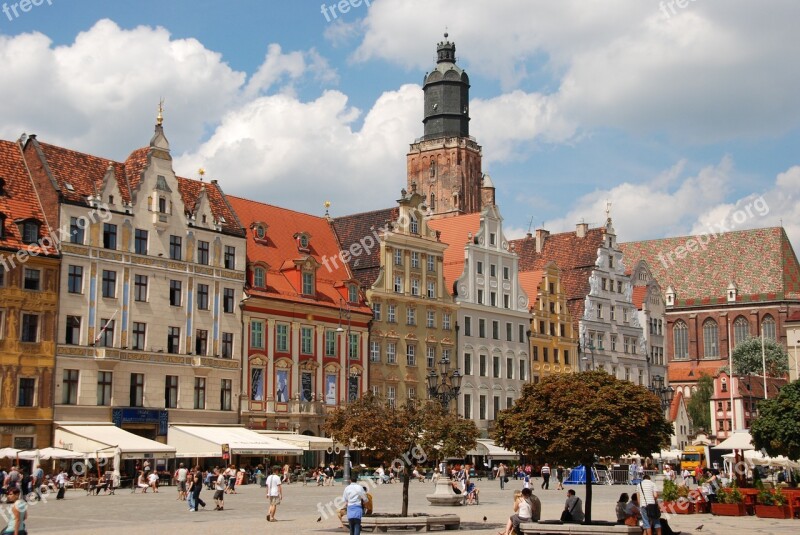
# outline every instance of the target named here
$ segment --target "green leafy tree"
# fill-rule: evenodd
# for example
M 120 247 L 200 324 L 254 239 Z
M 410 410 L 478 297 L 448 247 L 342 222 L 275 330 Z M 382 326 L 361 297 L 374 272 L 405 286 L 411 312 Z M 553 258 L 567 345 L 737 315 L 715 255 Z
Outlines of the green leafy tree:
M 586 470 L 586 523 L 591 523 L 592 488 L 591 483 L 592 468 L 597 456 L 605 455 L 617 457 L 634 452 L 649 454 L 667 444 L 673 431 L 672 425 L 665 420 L 660 399 L 645 388 L 626 381 L 619 380 L 604 371 L 588 371 L 581 373 L 549 376 L 537 384 L 525 385 L 522 395 L 511 408 L 500 412 L 497 418 L 493 438 L 504 447 L 544 459 L 555 459 L 584 466 Z
M 766 365 L 766 375 L 770 377 L 783 377 L 788 371 L 788 354 L 782 345 L 771 339 L 764 339 L 764 356 L 762 361 L 762 338 L 750 338 L 738 344 L 733 351 L 732 355 L 733 373 L 740 376 L 747 375 L 764 375 L 764 365 Z
M 692 393 L 692 397 L 689 400 L 686 408 L 695 429 L 702 429 L 706 431 L 711 430 L 711 414 L 710 401 L 713 395 L 714 389 L 712 377 L 706 374 L 702 374 L 697 381 L 697 390 Z
M 402 494 L 402 516 L 408 516 L 409 468 L 417 463 L 424 463 L 434 451 L 443 458 L 452 457 L 463 457 L 467 451 L 476 447 L 479 433 L 473 421 L 464 419 L 443 409 L 439 402 L 425 402 L 419 401 L 396 408 L 392 407 L 381 398 L 368 394 L 327 415 L 324 431 L 333 439 L 346 444 L 351 443 L 358 447 L 368 449 L 381 460 L 391 464 L 393 468 L 398 469 L 403 477 Z
M 771 456 L 783 455 L 792 460 L 800 460 L 800 381 L 795 381 L 782 388 L 776 398 L 761 401 L 758 405 L 758 416 L 751 424 L 750 430 L 755 448 L 759 450 L 763 448 Z

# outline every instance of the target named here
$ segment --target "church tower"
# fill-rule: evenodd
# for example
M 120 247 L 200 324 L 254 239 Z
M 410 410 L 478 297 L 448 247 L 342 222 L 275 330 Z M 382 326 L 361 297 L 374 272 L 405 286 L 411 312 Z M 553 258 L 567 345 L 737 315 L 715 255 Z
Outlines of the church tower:
M 432 214 L 440 216 L 458 215 L 480 212 L 485 204 L 494 203 L 494 188 L 490 180 L 484 189 L 481 162 L 481 148 L 474 139 L 469 136 L 469 76 L 456 63 L 455 44 L 449 41 L 445 32 L 443 41 L 437 44 L 437 64 L 433 71 L 425 75 L 423 87 L 424 95 L 424 136 L 411 144 L 407 159 L 407 178 L 409 191 L 414 187 L 426 196 Z

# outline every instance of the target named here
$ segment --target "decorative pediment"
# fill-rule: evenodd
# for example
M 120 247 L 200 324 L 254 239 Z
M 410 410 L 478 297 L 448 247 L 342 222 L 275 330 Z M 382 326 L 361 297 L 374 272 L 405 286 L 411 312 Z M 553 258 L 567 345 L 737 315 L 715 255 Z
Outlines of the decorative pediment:
M 396 372 L 390 372 L 388 376 L 384 379 L 388 382 L 392 382 L 396 383 L 400 381 L 400 379 Z
M 320 367 L 319 363 L 311 359 L 302 361 L 299 365 L 299 369 L 303 371 L 315 371 Z
M 426 343 L 430 344 L 434 344 L 438 343 L 438 341 L 436 337 L 434 335 L 430 334 L 425 338 Z
M 264 356 L 252 356 L 249 360 L 251 366 L 266 366 L 267 362 L 267 358 Z
M 442 345 L 452 346 L 455 344 L 454 343 L 453 339 L 449 337 L 444 337 L 439 343 Z
M 417 375 L 411 372 L 410 372 L 405 375 L 405 382 L 417 383 L 418 381 Z
M 330 363 L 325 366 L 324 371 L 327 374 L 336 374 L 340 371 L 341 367 L 339 364 L 335 363 Z
M 395 330 L 394 329 L 390 329 L 387 334 L 386 333 L 387 338 L 399 339 L 400 337 L 399 333 Z
M 290 369 L 292 366 L 292 360 L 288 358 L 280 358 L 275 361 L 275 368 L 282 369 Z
M 103 180 L 100 193 L 101 202 L 107 204 L 112 208 L 116 206 L 121 206 L 123 202 L 122 196 L 115 173 L 113 163 L 109 162 Z
M 414 341 L 418 340 L 418 338 L 415 333 L 411 332 L 405 336 L 406 341 L 407 340 L 414 340 Z

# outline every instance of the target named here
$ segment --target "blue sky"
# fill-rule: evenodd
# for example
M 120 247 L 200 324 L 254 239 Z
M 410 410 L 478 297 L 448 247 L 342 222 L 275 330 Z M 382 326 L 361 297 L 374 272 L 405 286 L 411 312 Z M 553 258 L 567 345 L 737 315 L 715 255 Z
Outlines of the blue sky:
M 230 193 L 322 215 L 322 203 L 330 198 L 334 215 L 390 206 L 405 183 L 405 154 L 411 141 L 422 134 L 422 77 L 434 62 L 436 45 L 446 26 L 472 82 L 471 133 L 484 148 L 484 171 L 491 173 L 508 232 L 517 237 L 532 223 L 552 231 L 570 230 L 581 220 L 600 225 L 609 200 L 620 241 L 695 233 L 762 196 L 770 210 L 743 223 L 740 228 L 783 224 L 797 246 L 800 235 L 800 172 L 796 150 L 800 136 L 800 64 L 795 60 L 800 4 L 789 0 L 758 4 L 741 0 L 691 0 L 683 10 L 674 3 L 646 0 L 579 1 L 377 0 L 354 7 L 328 22 L 318 1 L 140 1 L 48 0 L 15 16 L 7 0 L 8 14 L 0 13 L 0 63 L 4 70 L 0 96 L 4 105 L 0 137 L 15 140 L 22 132 L 37 134 L 41 140 L 118 160 L 149 141 L 159 97 L 166 98 L 165 126 L 179 175 L 194 176 L 201 166 Z

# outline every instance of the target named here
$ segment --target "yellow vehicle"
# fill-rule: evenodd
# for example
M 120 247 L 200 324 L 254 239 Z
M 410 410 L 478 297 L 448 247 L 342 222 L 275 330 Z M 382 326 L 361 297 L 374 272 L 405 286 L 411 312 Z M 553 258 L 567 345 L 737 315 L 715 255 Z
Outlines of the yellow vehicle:
M 708 468 L 709 459 L 709 450 L 707 446 L 686 446 L 681 453 L 680 466 L 681 471 L 688 469 L 693 474 L 698 465 L 703 469 Z

